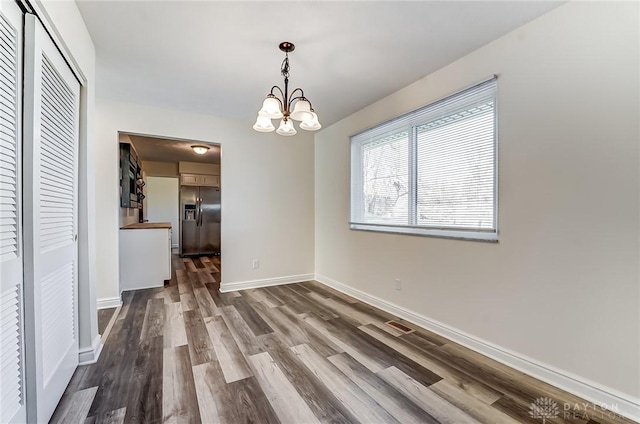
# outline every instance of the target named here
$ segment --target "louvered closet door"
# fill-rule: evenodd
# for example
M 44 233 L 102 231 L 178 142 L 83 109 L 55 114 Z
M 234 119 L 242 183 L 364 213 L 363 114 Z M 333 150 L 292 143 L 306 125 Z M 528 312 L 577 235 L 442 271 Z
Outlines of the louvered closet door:
M 39 22 L 28 13 L 25 18 L 24 176 L 25 228 L 25 297 L 27 412 L 29 422 L 48 422 L 78 363 L 77 310 L 77 167 L 79 100 L 79 83 Z
M 22 12 L 14 1 L 0 1 L 0 423 L 17 423 L 26 421 L 24 387 L 22 306 L 23 284 L 21 217 L 21 133 L 21 94 Z

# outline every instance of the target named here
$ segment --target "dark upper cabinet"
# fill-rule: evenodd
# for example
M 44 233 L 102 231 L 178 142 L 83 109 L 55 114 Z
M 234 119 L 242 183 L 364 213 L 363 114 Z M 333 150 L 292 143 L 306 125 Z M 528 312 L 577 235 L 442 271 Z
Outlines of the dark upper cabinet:
M 141 169 L 138 156 L 131 144 L 125 143 L 120 143 L 120 191 L 121 207 L 130 208 L 142 208 L 142 187 L 144 183 L 142 180 Z

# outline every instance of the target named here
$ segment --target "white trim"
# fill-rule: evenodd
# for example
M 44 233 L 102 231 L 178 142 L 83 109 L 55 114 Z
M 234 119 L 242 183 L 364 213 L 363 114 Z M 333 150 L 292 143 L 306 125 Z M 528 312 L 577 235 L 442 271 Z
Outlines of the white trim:
M 247 281 L 230 283 L 221 283 L 220 288 L 220 292 L 223 293 L 234 291 L 250 289 L 287 284 L 309 281 L 314 279 L 314 274 L 310 273 L 311 274 L 304 274 L 281 277 Z
M 449 230 L 423 227 L 413 226 L 387 225 L 371 223 L 350 223 L 350 229 L 355 230 L 392 233 L 397 234 L 406 234 L 411 235 L 464 240 L 476 241 L 497 242 L 498 238 L 497 231 L 486 232 L 476 231 Z
M 103 345 L 100 335 L 97 335 L 94 339 L 91 347 L 80 349 L 78 356 L 79 366 L 92 364 L 96 363 L 102 351 Z
M 106 309 L 121 306 L 122 302 L 120 297 L 109 297 L 111 298 L 106 298 L 98 299 L 97 302 L 97 309 Z
M 23 0 L 19 2 L 26 5 L 27 10 L 32 9 L 34 14 L 38 17 L 38 19 L 42 24 L 49 36 L 57 47 L 67 63 L 69 67 L 81 85 L 85 86 L 87 81 L 87 80 L 80 66 L 75 59 L 70 49 L 57 29 L 53 20 L 47 12 L 46 8 L 42 6 L 43 0 L 36 0 L 31 2 Z
M 614 412 L 631 419 L 640 422 L 640 399 L 634 397 L 572 373 L 547 364 L 476 337 L 432 319 L 408 310 L 322 275 L 316 273 L 315 280 L 373 306 L 386 311 L 455 342 L 501 363 L 584 399 L 597 405 L 607 405 Z

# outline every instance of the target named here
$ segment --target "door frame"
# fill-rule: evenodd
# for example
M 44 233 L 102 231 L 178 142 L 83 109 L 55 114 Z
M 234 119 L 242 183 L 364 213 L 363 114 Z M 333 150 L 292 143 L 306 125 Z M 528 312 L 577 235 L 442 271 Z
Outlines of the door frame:
M 119 147 L 120 139 L 122 135 L 143 137 L 185 142 L 188 143 L 215 146 L 220 149 L 220 184 L 222 187 L 223 173 L 222 167 L 223 149 L 223 143 L 195 139 L 161 135 L 157 134 L 118 129 L 114 141 L 114 148 L 116 151 L 116 157 L 119 157 Z M 179 207 L 178 215 L 179 235 L 178 233 L 179 249 L 182 241 L 181 230 L 180 226 L 182 225 L 181 214 L 183 213 Z M 220 256 L 222 257 L 223 251 L 223 245 L 221 240 Z M 222 208 L 223 202 L 222 194 L 220 203 Z M 221 221 L 221 238 L 222 236 L 222 219 Z M 180 196 L 180 186 L 179 184 L 179 198 Z M 118 269 L 118 275 L 120 275 L 120 269 Z M 179 172 L 177 177 L 180 178 Z M 118 246 L 119 244 L 119 237 L 118 239 Z

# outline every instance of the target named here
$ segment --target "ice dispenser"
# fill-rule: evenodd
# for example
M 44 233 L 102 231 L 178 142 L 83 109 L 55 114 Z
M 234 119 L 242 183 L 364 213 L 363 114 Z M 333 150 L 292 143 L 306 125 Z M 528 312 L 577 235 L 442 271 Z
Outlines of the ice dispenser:
M 187 221 L 194 221 L 196 218 L 196 213 L 197 207 L 196 209 L 196 204 L 185 204 L 184 207 L 184 220 Z

